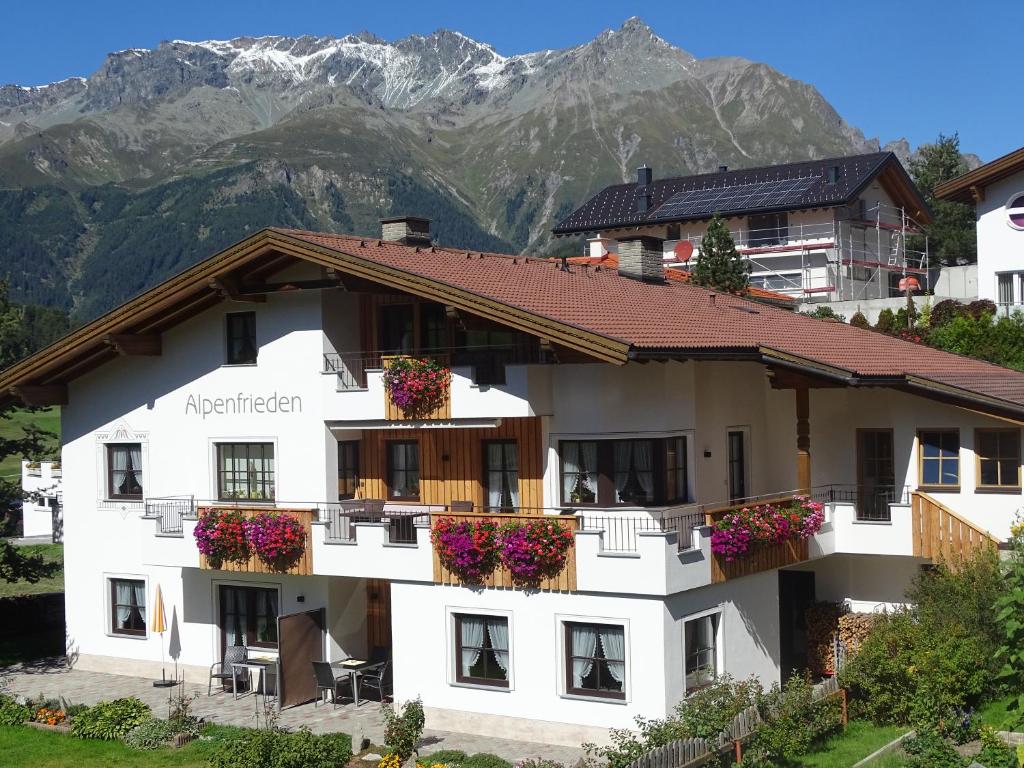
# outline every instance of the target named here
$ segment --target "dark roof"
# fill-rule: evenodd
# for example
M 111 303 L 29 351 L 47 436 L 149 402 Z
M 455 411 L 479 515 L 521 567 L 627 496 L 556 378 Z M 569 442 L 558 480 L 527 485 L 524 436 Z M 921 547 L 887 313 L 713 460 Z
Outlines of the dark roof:
M 307 231 L 268 229 L 214 255 L 0 373 L 0 400 L 9 401 L 21 386 L 63 384 L 118 355 L 108 342 L 111 334 L 155 334 L 220 302 L 217 279 L 281 269 L 294 259 L 308 260 L 343 274 L 362 278 L 446 304 L 547 339 L 598 359 L 620 364 L 632 359 L 721 359 L 757 361 L 854 386 L 886 386 L 927 395 L 998 415 L 1024 419 L 1024 373 L 905 341 L 838 322 L 826 322 L 736 296 L 711 292 L 680 280 L 647 283 L 618 275 L 614 269 L 578 266 L 562 272 L 559 262 L 435 247 L 415 247 L 394 242 Z
M 727 216 L 840 206 L 852 202 L 866 185 L 882 173 L 886 174 L 890 193 L 908 207 L 910 214 L 919 220 L 929 218 L 925 201 L 892 152 L 866 154 L 655 180 L 646 186 L 630 183 L 607 186 L 552 229 L 555 234 L 573 234 L 616 228 L 708 219 L 716 212 Z M 636 199 L 642 195 L 650 196 L 647 210 L 639 213 Z M 838 167 L 838 181 L 829 184 L 828 175 L 831 167 Z
M 1018 149 L 955 178 L 937 185 L 934 191 L 935 198 L 971 203 L 984 198 L 983 190 L 987 186 L 1009 176 L 1024 170 L 1024 147 Z

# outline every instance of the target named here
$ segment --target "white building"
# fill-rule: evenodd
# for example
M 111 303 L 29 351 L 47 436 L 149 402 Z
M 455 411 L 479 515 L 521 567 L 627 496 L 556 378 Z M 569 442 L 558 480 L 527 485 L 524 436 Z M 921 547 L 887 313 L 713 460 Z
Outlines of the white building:
M 21 488 L 25 498 L 23 502 L 23 537 L 51 536 L 59 542 L 61 534 L 61 489 L 62 475 L 60 462 L 23 460 L 21 464 Z
M 1024 147 L 936 187 L 936 197 L 975 205 L 977 220 L 978 296 L 995 302 L 1002 313 L 1024 310 Z
M 758 675 L 766 684 L 806 662 L 801 611 L 813 600 L 847 601 L 861 611 L 900 602 L 910 577 L 940 550 L 953 555 L 1006 537 L 1021 500 L 1021 420 L 1024 416 L 1024 374 L 662 278 L 663 243 L 648 236 L 619 241 L 617 270 L 430 246 L 422 219 L 386 221 L 383 239 L 266 229 L 176 276 L 0 374 L 0 393 L 33 405 L 61 404 L 68 649 L 80 668 L 157 677 L 165 650 L 197 681 L 232 643 L 280 656 L 285 704 L 312 696 L 310 659 L 366 658 L 377 647 L 391 650 L 395 698 L 423 697 L 430 726 L 573 744 L 633 724 L 634 716 L 661 717 L 688 691 L 714 674 Z M 467 514 L 459 501 L 472 502 L 476 514 L 550 515 L 576 530 L 568 566 L 539 589 L 461 586 L 434 556 L 428 527 L 447 514 Z M 826 502 L 827 521 L 816 536 L 728 563 L 712 551 L 705 513 L 745 498 L 792 495 L 796 488 Z M 193 534 L 199 516 L 229 508 L 290 511 L 309 531 L 304 557 L 284 574 L 256 562 L 217 569 L 200 556 Z M 432 356 L 451 365 L 450 395 L 432 412 L 411 421 L 388 399 L 381 366 L 388 353 Z M 167 607 L 167 637 L 149 631 L 149 610 L 158 585 Z

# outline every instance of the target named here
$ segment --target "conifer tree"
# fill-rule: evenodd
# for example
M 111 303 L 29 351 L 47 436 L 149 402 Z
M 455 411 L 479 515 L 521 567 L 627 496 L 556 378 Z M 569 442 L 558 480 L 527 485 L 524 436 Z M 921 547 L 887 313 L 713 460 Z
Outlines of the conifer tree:
M 692 276 L 693 284 L 730 293 L 741 293 L 747 288 L 749 281 L 750 263 L 737 252 L 734 239 L 729 232 L 721 215 L 716 213 L 711 221 L 701 242 Z

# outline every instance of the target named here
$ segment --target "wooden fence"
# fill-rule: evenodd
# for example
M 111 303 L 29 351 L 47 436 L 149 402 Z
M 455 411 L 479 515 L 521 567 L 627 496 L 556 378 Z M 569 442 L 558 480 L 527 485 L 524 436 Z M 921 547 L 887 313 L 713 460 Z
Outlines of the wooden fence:
M 677 740 L 656 748 L 630 763 L 626 768 L 696 768 L 715 762 L 725 754 L 730 754 L 736 763 L 742 762 L 743 746 L 763 722 L 761 713 L 757 706 L 752 706 L 740 712 L 720 734 L 716 740 L 693 738 Z M 820 702 L 834 696 L 841 697 L 841 723 L 845 727 L 848 721 L 846 691 L 839 687 L 837 678 L 833 677 L 814 687 L 812 694 L 812 702 Z
M 225 510 L 238 511 L 248 518 L 262 513 L 277 514 L 287 514 L 297 518 L 302 525 L 306 535 L 306 541 L 303 554 L 296 564 L 283 573 L 295 575 L 313 575 L 312 534 L 312 523 L 317 513 L 310 509 L 287 509 L 252 507 L 238 507 L 234 506 L 222 507 L 210 506 L 198 508 L 198 516 L 214 510 Z M 254 554 L 245 563 L 223 562 L 218 570 L 235 572 L 256 573 L 279 573 L 270 568 Z M 213 570 L 204 555 L 200 554 L 200 568 Z
M 522 522 L 534 520 L 555 521 L 575 533 L 578 523 L 574 516 L 566 515 L 561 516 L 538 514 L 494 515 L 483 513 L 431 513 L 431 528 L 436 525 L 437 520 L 444 518 L 460 521 L 476 522 L 482 520 L 490 520 L 500 525 L 509 521 Z M 544 591 L 571 592 L 577 589 L 575 548 L 574 544 L 568 548 L 565 566 L 556 576 L 542 580 L 537 588 Z M 435 548 L 433 548 L 433 571 L 435 584 L 459 585 L 463 583 L 458 576 L 443 566 Z M 494 572 L 481 583 L 483 587 L 510 589 L 515 588 L 511 575 L 506 568 L 499 565 Z
M 911 497 L 913 550 L 915 556 L 938 560 L 944 560 L 953 567 L 959 562 L 969 558 L 977 550 L 998 546 L 998 540 L 987 531 L 967 521 L 926 493 L 912 492 Z

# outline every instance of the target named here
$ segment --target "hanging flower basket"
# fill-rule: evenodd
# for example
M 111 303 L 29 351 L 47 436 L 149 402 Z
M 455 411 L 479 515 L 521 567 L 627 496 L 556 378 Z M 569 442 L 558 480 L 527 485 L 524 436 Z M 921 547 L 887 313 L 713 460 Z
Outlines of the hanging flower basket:
M 212 568 L 221 568 L 224 563 L 236 563 L 243 564 L 252 556 L 247 535 L 247 520 L 242 512 L 235 510 L 227 510 L 211 509 L 202 514 L 194 530 L 194 536 L 200 553 L 204 555 Z
M 527 586 L 536 585 L 544 579 L 556 576 L 565 566 L 569 550 L 574 542 L 574 534 L 569 528 L 554 520 L 531 520 L 526 522 L 512 521 L 502 526 L 500 533 L 500 557 L 502 565 L 507 569 L 516 585 Z
M 305 549 L 306 532 L 301 522 L 292 515 L 282 514 L 261 513 L 247 520 L 246 525 L 247 535 L 252 549 L 256 556 L 272 571 L 285 572 L 295 566 L 302 557 Z
M 823 504 L 811 501 L 805 497 L 799 497 L 785 504 L 765 504 L 746 507 L 727 513 L 715 524 L 711 538 L 712 551 L 730 561 L 746 555 L 755 547 L 783 543 L 787 541 L 808 539 L 819 531 L 824 520 Z
M 477 584 L 481 582 L 494 571 L 499 562 L 499 528 L 497 524 L 488 520 L 470 521 L 457 521 L 451 517 L 437 520 L 431 533 L 432 542 L 442 565 L 448 570 L 456 575 L 465 583 Z
M 393 404 L 409 417 L 425 416 L 443 404 L 448 395 L 451 374 L 450 369 L 433 359 L 427 358 L 397 357 L 386 362 L 383 378 L 386 390 Z

